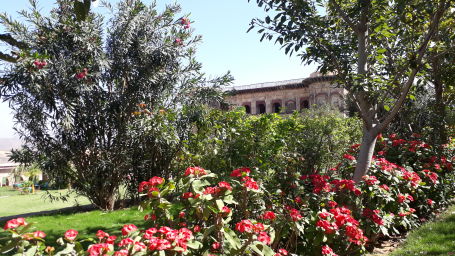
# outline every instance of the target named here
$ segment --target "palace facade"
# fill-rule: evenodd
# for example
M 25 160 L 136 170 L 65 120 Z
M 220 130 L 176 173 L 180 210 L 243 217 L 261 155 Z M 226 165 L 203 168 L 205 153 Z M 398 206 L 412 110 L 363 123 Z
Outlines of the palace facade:
M 335 76 L 329 75 L 323 76 L 316 72 L 311 74 L 308 78 L 288 80 L 284 81 L 260 83 L 248 85 L 228 87 L 224 89 L 232 93 L 227 97 L 227 101 L 233 105 L 245 107 L 246 112 L 250 114 L 275 113 L 291 113 L 296 110 L 298 111 L 316 106 L 329 104 L 343 111 L 345 108 L 345 99 L 347 92 L 344 88 L 338 88 L 334 82 Z

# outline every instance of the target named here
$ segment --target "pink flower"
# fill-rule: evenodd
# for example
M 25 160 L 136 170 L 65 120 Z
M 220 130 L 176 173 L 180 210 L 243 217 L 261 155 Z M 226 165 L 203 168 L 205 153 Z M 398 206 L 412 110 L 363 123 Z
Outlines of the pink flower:
M 232 190 L 232 188 L 230 184 L 230 183 L 223 181 L 222 181 L 218 183 L 218 186 L 221 188 L 225 188 L 227 190 Z
M 302 219 L 302 217 L 300 213 L 297 209 L 290 209 L 289 212 L 289 214 L 293 221 L 297 221 L 301 219 Z
M 100 239 L 104 238 L 105 237 L 109 237 L 109 234 L 101 230 L 98 230 L 96 234 L 96 236 Z
M 16 218 L 18 219 L 13 219 L 6 222 L 4 228 L 4 230 L 10 229 L 14 229 L 20 226 L 24 226 L 27 225 L 27 224 L 24 218 Z
M 231 209 L 229 207 L 225 206 L 223 206 L 221 210 L 222 214 L 223 213 L 229 214 L 231 211 Z
M 89 256 L 96 256 L 103 255 L 107 254 L 107 252 L 111 251 L 111 248 L 109 244 L 105 243 L 102 243 L 98 244 L 94 244 L 89 247 L 87 251 L 89 254 Z
M 327 203 L 330 208 L 333 208 L 337 206 L 337 203 L 333 201 L 328 201 L 328 203 Z
M 42 231 L 36 231 L 33 233 L 33 237 L 36 238 L 40 238 L 42 239 L 46 237 L 46 234 Z
M 124 225 L 122 229 L 122 235 L 125 236 L 137 230 L 137 227 L 133 224 L 127 224 L 129 225 Z
M 213 245 L 211 246 L 213 250 L 217 250 L 221 247 L 221 243 L 219 242 L 215 242 L 211 244 Z
M 265 232 L 260 232 L 257 238 L 257 240 L 263 243 L 268 245 L 269 244 L 271 243 L 271 239 L 269 235 Z
M 34 66 L 38 69 L 42 69 L 48 64 L 46 63 L 48 62 L 44 61 L 35 60 L 33 63 Z
M 78 231 L 77 231 L 73 229 L 70 229 L 66 231 L 64 235 L 64 238 L 69 241 L 74 241 L 78 234 Z

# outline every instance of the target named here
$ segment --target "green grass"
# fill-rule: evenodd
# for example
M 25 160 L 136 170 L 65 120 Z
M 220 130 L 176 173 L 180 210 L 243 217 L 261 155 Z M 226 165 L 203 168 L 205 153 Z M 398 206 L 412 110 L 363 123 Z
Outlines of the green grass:
M 44 231 L 47 235 L 46 240 L 48 244 L 56 246 L 55 242 L 58 238 L 63 236 L 64 232 L 69 229 L 76 229 L 79 233 L 78 237 L 81 239 L 91 237 L 96 238 L 95 234 L 100 229 L 112 235 L 121 236 L 121 229 L 124 224 L 134 224 L 140 228 L 145 228 L 145 222 L 142 217 L 146 214 L 137 210 L 137 206 L 132 208 L 124 209 L 111 212 L 104 212 L 97 210 L 78 213 L 57 214 L 42 216 L 38 216 L 26 218 L 27 222 L 31 223 L 35 223 L 32 231 L 37 230 Z M 6 232 L 0 231 L 0 237 L 6 236 Z M 4 223 L 0 223 L 3 227 Z
M 423 255 L 455 255 L 455 206 L 452 206 L 443 214 L 439 220 L 430 222 L 425 224 L 421 227 L 411 232 L 403 245 L 393 252 L 390 256 L 400 256 Z
M 77 204 L 82 205 L 89 204 L 88 198 L 80 197 L 73 195 L 71 195 L 67 202 L 61 201 L 56 201 L 52 202 L 46 198 L 46 191 L 38 191 L 34 194 L 21 194 L 19 191 L 4 187 L 0 189 L 0 217 L 8 216 L 27 213 L 45 211 L 50 210 L 54 210 L 73 206 Z M 67 190 L 55 190 L 49 192 L 55 196 L 61 194 L 65 194 Z

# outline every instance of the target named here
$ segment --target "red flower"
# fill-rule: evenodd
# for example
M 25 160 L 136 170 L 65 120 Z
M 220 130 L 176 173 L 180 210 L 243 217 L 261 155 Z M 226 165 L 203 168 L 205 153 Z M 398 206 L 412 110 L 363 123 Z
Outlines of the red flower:
M 231 211 L 231 209 L 229 207 L 225 206 L 223 206 L 221 210 L 222 213 L 227 213 L 228 215 Z
M 337 256 L 329 246 L 325 245 L 323 246 L 322 247 L 322 255 L 333 256 Z
M 36 68 L 38 69 L 42 69 L 48 64 L 46 63 L 48 62 L 44 61 L 35 60 L 33 63 Z
M 257 238 L 258 240 L 259 241 L 263 243 L 268 245 L 269 244 L 271 243 L 271 239 L 269 235 L 265 232 L 260 232 Z
M 287 250 L 283 249 L 280 249 L 278 250 L 279 254 L 280 254 L 284 256 L 287 256 L 288 254 Z
M 185 171 L 184 176 L 194 175 L 195 176 L 202 176 L 207 174 L 205 170 L 203 168 L 199 167 L 188 167 Z
M 182 39 L 178 38 L 176 38 L 174 42 L 175 42 L 176 45 L 183 45 L 183 43 Z
M 249 220 L 243 220 L 239 222 L 238 222 L 235 227 L 237 231 L 242 232 L 240 233 L 248 232 L 246 233 L 251 233 L 253 230 L 253 225 L 251 221 Z
M 302 219 L 302 217 L 300 213 L 297 209 L 290 209 L 289 211 L 290 217 L 291 217 L 293 221 L 297 221 L 301 219 Z
M 344 154 L 343 157 L 344 158 L 353 161 L 351 160 L 355 160 L 355 157 L 349 154 Z
M 195 225 L 193 229 L 194 233 L 197 233 L 201 231 L 201 227 L 199 225 Z
M 317 215 L 322 219 L 326 219 L 331 216 L 331 213 L 327 212 L 322 212 Z
M 219 242 L 215 242 L 211 244 L 213 245 L 211 246 L 213 250 L 217 250 L 221 247 L 221 243 Z
M 192 192 L 186 192 L 182 194 L 182 198 L 185 199 L 192 198 L 194 196 Z
M 333 201 L 328 201 L 328 203 L 327 203 L 330 208 L 335 208 L 337 205 L 337 203 Z
M 137 227 L 133 224 L 127 224 L 129 225 L 124 225 L 122 229 L 122 235 L 125 236 L 137 230 Z
M 130 238 L 126 238 L 122 240 L 118 243 L 119 248 L 120 247 L 123 247 L 127 246 L 131 244 L 134 244 L 134 240 Z
M 324 231 L 325 234 L 331 234 L 335 233 L 335 232 L 338 228 L 338 226 L 337 225 L 326 220 L 318 220 L 316 224 L 317 227 L 320 227 L 325 230 Z
M 251 171 L 249 168 L 243 167 L 241 168 L 239 168 L 232 171 L 230 175 L 232 177 L 239 177 L 248 175 Z
M 46 234 L 42 231 L 36 231 L 33 233 L 33 237 L 36 238 L 40 238 L 42 239 L 46 237 Z
M 4 230 L 10 229 L 14 229 L 20 226 L 24 226 L 27 225 L 27 224 L 24 218 L 16 218 L 18 219 L 13 219 L 6 222 L 4 228 Z
M 232 188 L 230 184 L 230 183 L 223 181 L 222 181 L 218 183 L 218 186 L 221 188 L 225 188 L 227 190 L 232 190 Z
M 100 240 L 106 237 L 109 237 L 109 234 L 101 230 L 98 230 L 96 234 L 96 235 Z
M 149 184 L 152 186 L 156 186 L 164 183 L 164 179 L 160 177 L 155 176 L 153 177 L 149 180 Z
M 366 175 L 361 178 L 369 185 L 374 185 L 379 183 L 379 182 L 375 176 L 370 176 Z
M 77 73 L 75 76 L 76 79 L 81 79 L 85 78 L 88 74 L 88 69 L 86 68 L 84 68 L 82 72 Z
M 434 204 L 434 201 L 430 199 L 427 199 L 427 204 L 431 206 Z
M 244 181 L 244 187 L 246 187 L 248 189 L 254 190 L 258 190 L 259 188 L 258 184 L 251 178 L 247 176 L 246 176 L 244 177 L 243 177 L 242 181 Z
M 274 212 L 270 211 L 266 211 L 262 216 L 263 219 L 271 220 L 275 220 L 276 218 L 276 216 Z
M 105 255 L 107 254 L 107 252 L 111 251 L 110 245 L 106 243 L 101 243 L 99 244 L 94 244 L 89 247 L 87 251 L 88 252 L 90 256 L 94 256 Z
M 182 18 L 180 22 L 184 27 L 186 29 L 190 28 L 190 25 L 191 23 L 188 18 Z
M 77 231 L 73 229 L 70 229 L 66 231 L 64 235 L 64 238 L 69 241 L 74 241 L 78 234 L 78 231 Z

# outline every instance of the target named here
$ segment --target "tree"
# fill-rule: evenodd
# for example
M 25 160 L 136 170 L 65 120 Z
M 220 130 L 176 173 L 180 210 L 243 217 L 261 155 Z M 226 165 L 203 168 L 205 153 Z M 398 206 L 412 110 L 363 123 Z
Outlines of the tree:
M 381 133 L 397 115 L 407 98 L 414 98 L 412 92 L 416 83 L 415 79 L 426 63 L 429 46 L 439 29 L 439 24 L 453 14 L 454 0 L 425 1 L 421 0 L 378 1 L 364 0 L 298 0 L 292 1 L 278 0 L 256 0 L 257 4 L 268 12 L 273 12 L 274 16 L 268 16 L 264 19 L 252 19 L 251 28 L 259 28 L 258 33 L 262 34 L 262 39 L 275 40 L 285 49 L 286 54 L 298 53 L 304 63 L 318 62 L 321 72 L 333 72 L 337 77 L 338 84 L 346 88 L 354 99 L 363 122 L 363 136 L 354 177 L 357 182 L 367 173 L 374 150 L 377 135 Z
M 156 12 L 154 5 L 146 6 L 139 0 L 124 0 L 115 8 L 109 7 L 113 12 L 112 18 L 104 25 L 102 16 L 89 12 L 84 20 L 80 20 L 72 0 L 59 0 L 57 8 L 52 10 L 49 18 L 40 14 L 35 1 L 31 1 L 31 12 L 20 12 L 30 23 L 24 24 L 10 20 L 6 14 L 0 15 L 0 22 L 11 37 L 27 47 L 16 47 L 18 53 L 13 65 L 9 65 L 2 78 L 1 97 L 11 105 L 17 125 L 16 129 L 26 144 L 23 151 L 17 151 L 14 157 L 23 162 L 38 158 L 44 172 L 52 179 L 68 179 L 79 193 L 86 196 L 101 209 L 109 210 L 113 209 L 120 185 L 126 184 L 132 172 L 143 170 L 138 166 L 132 166 L 134 158 L 153 161 L 146 152 L 136 149 L 148 149 L 147 136 L 139 136 L 140 132 L 135 124 L 140 118 L 158 113 L 162 108 L 180 109 L 187 104 L 187 98 L 199 97 L 198 91 L 209 90 L 203 86 L 227 82 L 230 78 L 224 77 L 211 81 L 206 80 L 200 70 L 201 66 L 194 58 L 196 44 L 201 37 L 191 35 L 190 22 L 187 17 L 176 18 L 180 8 L 171 4 L 161 13 Z

